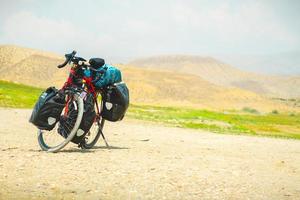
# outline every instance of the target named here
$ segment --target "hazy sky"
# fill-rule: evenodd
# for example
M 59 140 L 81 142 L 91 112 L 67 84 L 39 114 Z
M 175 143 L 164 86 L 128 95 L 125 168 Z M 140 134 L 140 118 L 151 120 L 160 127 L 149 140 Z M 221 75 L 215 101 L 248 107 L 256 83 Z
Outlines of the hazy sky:
M 83 56 L 102 56 L 116 62 L 142 56 L 164 54 L 190 54 L 205 55 L 228 54 L 257 54 L 261 55 L 300 51 L 300 1 L 296 0 L 218 0 L 163 0 L 153 0 L 149 1 L 141 0 L 87 0 L 83 1 L 67 0 L 0 0 L 0 44 L 14 44 L 61 53 L 75 49 Z

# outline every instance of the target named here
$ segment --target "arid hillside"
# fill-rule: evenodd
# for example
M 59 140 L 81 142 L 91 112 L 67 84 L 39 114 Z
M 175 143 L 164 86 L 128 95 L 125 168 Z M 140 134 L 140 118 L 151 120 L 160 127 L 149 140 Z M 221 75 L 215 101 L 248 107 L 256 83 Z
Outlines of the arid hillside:
M 11 81 L 18 83 L 40 87 L 46 87 L 50 85 L 54 85 L 59 86 L 63 83 L 63 77 L 67 77 L 67 68 L 58 70 L 59 69 L 55 67 L 64 60 L 63 56 L 59 56 L 55 54 L 32 49 L 26 48 L 10 45 L 0 46 L 0 76 L 2 80 L 6 80 Z
M 291 98 L 300 98 L 300 76 L 275 76 L 258 74 L 242 71 L 222 62 L 210 57 L 191 56 L 181 55 L 172 55 L 170 56 L 158 56 L 138 59 L 129 63 L 130 65 L 142 67 L 150 69 L 164 69 L 169 70 L 196 75 L 212 83 L 222 86 L 236 87 L 247 90 L 270 97 Z
M 211 83 L 197 76 L 179 73 L 173 73 L 169 71 L 153 70 L 144 69 L 133 67 L 118 65 L 118 67 L 123 71 L 124 79 L 128 84 L 131 90 L 131 96 L 134 101 L 141 103 L 151 103 L 163 105 L 195 106 L 200 108 L 217 109 L 231 108 L 232 109 L 241 109 L 245 107 L 249 107 L 267 111 L 274 109 L 285 110 L 290 108 L 255 93 L 237 88 L 233 88 L 221 87 Z
M 122 71 L 124 80 L 129 86 L 132 103 L 165 105 L 191 106 L 195 107 L 213 109 L 241 109 L 245 107 L 253 108 L 264 111 L 279 110 L 294 110 L 296 108 L 285 105 L 279 102 L 274 101 L 254 92 L 236 87 L 221 86 L 210 82 L 201 77 L 196 74 L 188 73 L 181 73 L 186 71 L 179 68 L 177 72 L 157 69 L 158 68 L 147 69 L 125 65 L 117 65 Z M 61 87 L 67 77 L 67 73 L 68 67 L 59 70 L 56 66 L 63 62 L 63 57 L 50 53 L 14 46 L 0 46 L 0 79 L 41 87 L 45 87 L 52 86 Z M 227 73 L 225 69 L 220 66 L 219 70 L 223 69 Z M 228 69 L 234 71 L 233 67 Z M 220 78 L 215 75 L 215 79 Z M 212 59 L 208 59 L 208 63 Z
M 0 62 L 1 66 L 0 71 L 2 73 L 4 73 L 5 70 L 11 70 L 9 68 L 19 63 L 20 63 L 25 59 L 26 59 L 31 56 L 35 55 L 42 56 L 49 58 L 56 59 L 61 59 L 64 57 L 54 54 L 54 53 L 39 51 L 41 50 L 36 50 L 28 48 L 20 47 L 13 45 L 0 45 Z

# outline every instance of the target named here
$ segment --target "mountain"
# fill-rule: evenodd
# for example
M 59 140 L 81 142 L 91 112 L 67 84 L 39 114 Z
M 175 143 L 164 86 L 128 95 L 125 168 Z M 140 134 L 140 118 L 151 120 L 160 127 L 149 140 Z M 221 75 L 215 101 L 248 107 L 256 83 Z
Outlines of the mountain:
M 141 104 L 170 105 L 194 107 L 217 110 L 228 109 L 240 109 L 248 107 L 263 111 L 282 110 L 293 110 L 298 109 L 265 97 L 256 93 L 236 87 L 232 87 L 220 86 L 202 78 L 198 75 L 191 73 L 181 73 L 181 71 L 186 71 L 179 68 L 175 71 L 171 71 L 166 69 L 158 69 L 155 67 L 148 69 L 126 65 L 117 65 L 122 71 L 124 81 L 127 83 L 130 91 L 131 102 Z M 59 70 L 56 66 L 64 61 L 63 57 L 55 54 L 31 49 L 14 46 L 0 46 L 0 79 L 21 83 L 34 86 L 45 87 L 52 86 L 61 87 L 67 78 L 69 66 Z M 220 76 L 221 72 L 230 74 L 227 68 L 219 65 L 219 72 L 215 74 Z M 215 61 L 211 58 L 207 58 L 207 63 Z M 228 68 L 234 72 L 235 68 Z M 209 68 L 207 68 L 207 75 L 209 72 Z
M 292 51 L 290 52 L 286 52 L 274 54 L 264 55 L 217 55 L 216 57 L 221 60 L 243 70 L 247 70 L 266 74 L 283 75 L 281 74 L 290 75 L 296 75 L 296 74 L 300 75 L 300 51 Z
M 27 59 L 30 56 L 35 55 L 44 56 L 50 58 L 58 59 L 62 59 L 64 57 L 55 54 L 53 53 L 36 50 L 28 48 L 21 47 L 13 45 L 0 45 L 0 58 L 1 70 L 4 70 L 9 67 L 21 62 L 23 59 Z
M 143 69 L 134 67 L 118 65 L 118 66 L 122 71 L 124 77 L 124 81 L 129 85 L 132 99 L 137 102 L 150 104 L 190 106 L 194 106 L 203 108 L 216 109 L 230 108 L 241 109 L 245 107 L 249 107 L 256 108 L 260 110 L 268 110 L 277 108 L 280 109 L 284 109 L 283 106 L 252 92 L 235 88 L 228 88 L 217 86 L 206 81 L 197 76 L 171 72 L 167 71 Z
M 32 49 L 26 48 L 10 45 L 4 45 L 0 47 L 0 76 L 2 80 L 7 80 L 19 83 L 36 86 L 42 87 L 46 87 L 50 84 L 58 85 L 59 84 L 63 84 L 62 78 L 67 75 L 67 69 L 58 70 L 56 66 L 64 61 L 63 56 L 59 56 L 55 54 Z
M 250 72 L 242 71 L 229 65 L 210 57 L 206 57 L 182 55 L 170 55 L 168 56 L 157 56 L 132 60 L 129 64 L 133 66 L 137 66 L 149 69 L 164 69 L 184 73 L 196 75 L 209 82 L 220 86 L 233 87 L 255 92 L 255 93 L 269 97 L 282 98 L 300 98 L 300 76 L 280 76 L 259 74 Z

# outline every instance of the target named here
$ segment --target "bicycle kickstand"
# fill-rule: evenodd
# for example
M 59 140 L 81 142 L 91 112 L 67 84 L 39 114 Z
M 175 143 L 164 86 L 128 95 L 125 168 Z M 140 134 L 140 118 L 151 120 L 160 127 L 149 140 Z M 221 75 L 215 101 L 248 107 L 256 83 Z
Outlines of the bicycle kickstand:
M 105 143 L 106 147 L 110 148 L 108 147 L 110 147 L 108 143 L 107 142 L 102 130 L 103 130 L 104 125 L 105 121 L 106 120 L 102 118 L 101 123 L 101 135 Z
M 108 147 L 110 147 L 106 140 L 106 139 L 101 129 L 101 135 L 105 143 L 106 147 L 110 148 Z

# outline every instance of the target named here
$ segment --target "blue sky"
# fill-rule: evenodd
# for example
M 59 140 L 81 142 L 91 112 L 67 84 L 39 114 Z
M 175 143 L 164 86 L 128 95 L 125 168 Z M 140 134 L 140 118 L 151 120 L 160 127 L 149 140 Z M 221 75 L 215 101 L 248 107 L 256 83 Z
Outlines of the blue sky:
M 276 54 L 293 52 L 300 52 L 300 1 L 294 0 L 265 0 L 255 1 L 245 0 L 241 1 L 227 0 L 220 1 L 212 0 L 168 0 L 162 1 L 154 0 L 150 1 L 140 0 L 112 0 L 108 1 L 100 0 L 73 1 L 69 0 L 54 0 L 50 1 L 42 0 L 14 0 L 6 1 L 0 0 L 0 44 L 13 44 L 62 53 L 75 49 L 82 55 L 87 57 L 100 56 L 109 59 L 113 62 L 125 61 L 138 57 L 151 55 L 172 54 L 221 55 L 248 55 L 266 56 Z

